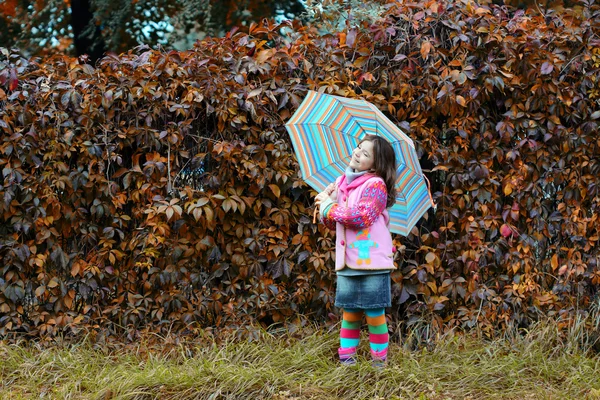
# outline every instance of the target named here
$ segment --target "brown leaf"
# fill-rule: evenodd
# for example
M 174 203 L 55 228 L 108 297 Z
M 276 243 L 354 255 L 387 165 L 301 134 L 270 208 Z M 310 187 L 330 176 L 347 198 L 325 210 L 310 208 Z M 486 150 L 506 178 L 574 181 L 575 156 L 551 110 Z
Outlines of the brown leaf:
M 436 257 L 435 253 L 431 252 L 428 252 L 425 258 L 427 263 L 429 264 L 433 264 L 437 257 Z
M 421 57 L 425 60 L 427 59 L 432 48 L 432 46 L 430 42 L 428 41 L 423 41 L 421 45 L 420 51 Z
M 275 197 L 279 198 L 280 196 L 280 190 L 279 186 L 278 186 L 274 184 L 269 184 L 269 187 L 275 196 Z
M 556 269 L 558 266 L 558 255 L 556 254 L 554 254 L 551 259 L 551 264 L 552 270 L 556 270 Z

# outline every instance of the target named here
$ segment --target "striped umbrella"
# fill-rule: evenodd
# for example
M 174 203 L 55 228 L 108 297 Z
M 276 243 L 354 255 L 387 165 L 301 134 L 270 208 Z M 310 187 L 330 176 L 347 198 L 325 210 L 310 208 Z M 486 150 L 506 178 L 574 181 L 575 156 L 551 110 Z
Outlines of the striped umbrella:
M 363 137 L 368 134 L 382 136 L 390 142 L 396 154 L 397 164 L 397 175 L 396 186 L 398 195 L 395 203 L 389 210 L 391 231 L 406 236 L 428 209 L 434 205 L 428 186 L 419 164 L 413 141 L 386 117 L 372 104 L 366 101 L 347 98 L 309 91 L 305 99 L 286 125 L 299 163 L 303 179 L 316 190 L 321 192 L 339 176 L 343 174 L 351 158 L 352 151 Z

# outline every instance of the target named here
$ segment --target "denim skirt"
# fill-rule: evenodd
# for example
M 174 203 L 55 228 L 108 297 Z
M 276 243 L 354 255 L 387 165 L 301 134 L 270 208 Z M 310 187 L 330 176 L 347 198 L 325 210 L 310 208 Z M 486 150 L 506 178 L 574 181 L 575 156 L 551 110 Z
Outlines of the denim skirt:
M 347 276 L 338 275 L 337 280 L 335 306 L 344 309 L 369 309 L 391 307 L 391 282 L 390 273 L 384 273 L 382 274 Z

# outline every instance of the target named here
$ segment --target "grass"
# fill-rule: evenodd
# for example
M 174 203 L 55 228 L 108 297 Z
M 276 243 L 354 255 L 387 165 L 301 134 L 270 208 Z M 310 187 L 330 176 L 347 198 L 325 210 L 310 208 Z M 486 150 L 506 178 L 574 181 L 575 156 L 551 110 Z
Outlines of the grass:
M 516 335 L 493 341 L 450 335 L 440 338 L 432 349 L 410 350 L 398 343 L 391 343 L 389 365 L 385 370 L 375 370 L 368 362 L 366 336 L 360 345 L 364 356 L 355 367 L 341 366 L 336 363 L 337 332 L 321 330 L 301 338 L 264 333 L 259 341 L 226 341 L 218 345 L 214 342 L 201 345 L 175 345 L 169 351 L 151 350 L 143 343 L 118 349 L 97 348 L 88 342 L 44 348 L 34 344 L 14 344 L 0 343 L 0 399 L 271 399 L 275 400 L 340 399 L 600 399 L 600 358 L 571 339 L 561 337 L 552 323 L 540 323 L 526 335 Z

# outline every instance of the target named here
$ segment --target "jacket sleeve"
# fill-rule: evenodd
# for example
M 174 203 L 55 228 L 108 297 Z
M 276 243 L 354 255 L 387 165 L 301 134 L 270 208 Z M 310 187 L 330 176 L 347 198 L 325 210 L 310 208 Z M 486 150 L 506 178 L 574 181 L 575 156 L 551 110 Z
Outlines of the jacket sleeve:
M 356 230 L 365 228 L 371 226 L 385 209 L 387 201 L 387 190 L 384 182 L 379 180 L 369 185 L 365 189 L 356 205 L 348 207 L 343 206 L 338 203 L 335 203 L 326 209 L 323 216 L 323 222 L 327 225 L 326 221 L 330 220 L 341 223 L 347 228 Z
M 334 203 L 331 199 L 327 199 L 320 205 L 320 209 L 321 221 L 327 228 L 331 230 L 335 230 L 336 228 L 336 221 L 335 221 L 331 218 L 327 217 L 327 213 Z

